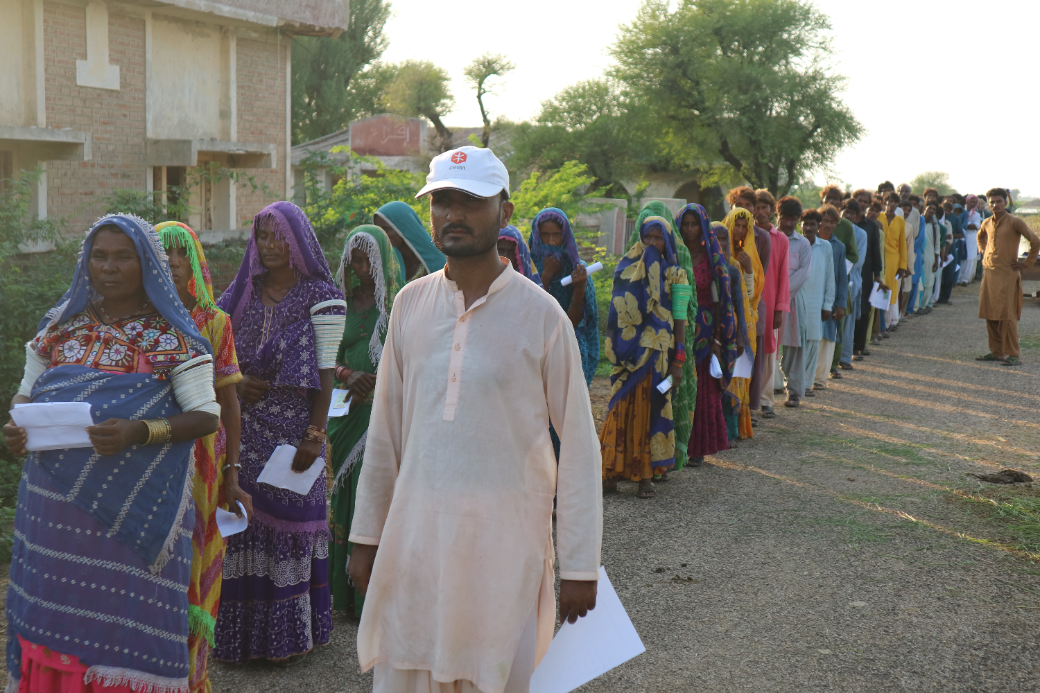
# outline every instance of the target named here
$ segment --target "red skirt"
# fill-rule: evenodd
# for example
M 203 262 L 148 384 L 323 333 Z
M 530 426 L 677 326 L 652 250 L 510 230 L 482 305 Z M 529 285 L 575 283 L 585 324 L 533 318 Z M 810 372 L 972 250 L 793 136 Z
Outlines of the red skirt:
M 62 654 L 43 646 L 36 645 L 18 635 L 22 650 L 21 676 L 17 693 L 134 693 L 130 685 L 106 686 L 96 680 L 88 684 L 83 681 L 89 667 L 81 662 L 75 656 Z
M 698 381 L 693 427 L 688 447 L 688 454 L 690 458 L 707 456 L 729 449 L 727 429 L 723 411 L 720 381 L 710 376 L 710 355 L 696 366 Z

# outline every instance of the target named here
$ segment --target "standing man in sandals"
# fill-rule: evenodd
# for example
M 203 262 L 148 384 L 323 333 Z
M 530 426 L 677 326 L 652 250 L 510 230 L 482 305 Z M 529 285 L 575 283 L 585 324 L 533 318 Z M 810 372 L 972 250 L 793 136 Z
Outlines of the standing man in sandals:
M 595 607 L 602 532 L 601 459 L 578 347 L 570 319 L 554 298 L 498 257 L 497 240 L 514 211 L 508 196 L 508 172 L 490 149 L 464 147 L 436 156 L 419 197 L 429 195 L 435 244 L 447 257 L 447 267 L 406 285 L 394 303 L 374 393 L 373 409 L 350 538 L 354 545 L 348 573 L 366 600 L 357 639 L 362 670 L 375 668 L 373 693 L 526 693 L 533 672 L 552 639 L 556 619 L 552 527 L 553 497 L 558 496 L 557 535 L 561 574 L 559 618 L 574 622 Z M 562 441 L 558 470 L 549 433 L 550 417 Z
M 1021 316 L 1023 305 L 1021 270 L 1030 268 L 1035 264 L 1040 248 L 1040 239 L 1024 221 L 1006 211 L 1008 199 L 1006 191 L 1000 188 L 993 188 L 986 193 L 993 215 L 982 223 L 977 235 L 978 251 L 983 257 L 983 275 L 979 301 L 979 317 L 987 321 L 990 353 L 975 359 L 982 361 L 1000 361 L 1007 366 L 1020 366 L 1020 355 L 1017 324 Z M 1021 236 L 1030 242 L 1029 254 L 1024 261 L 1019 261 L 1018 256 Z

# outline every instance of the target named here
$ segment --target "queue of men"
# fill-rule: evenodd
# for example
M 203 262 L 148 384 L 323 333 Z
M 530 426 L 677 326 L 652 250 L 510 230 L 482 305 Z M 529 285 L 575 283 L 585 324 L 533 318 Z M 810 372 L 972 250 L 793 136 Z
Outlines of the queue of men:
M 831 184 L 822 189 L 818 209 L 805 209 L 798 199 L 789 195 L 776 202 L 768 191 L 741 187 L 729 191 L 729 204 L 743 207 L 754 213 L 756 240 L 768 237 L 771 261 L 766 268 L 759 323 L 766 330 L 757 357 L 751 397 L 752 420 L 775 418 L 774 401 L 785 394 L 784 407 L 799 408 L 802 398 L 811 397 L 872 353 L 871 349 L 894 336 L 901 322 L 929 315 L 937 305 L 951 305 L 952 288 L 980 281 L 979 317 L 986 320 L 990 352 L 976 358 L 1009 366 L 1020 365 L 1017 326 L 1023 303 L 1020 270 L 1032 267 L 1040 250 L 1040 240 L 1025 222 L 1008 212 L 1009 194 L 1004 188 L 993 188 L 983 196 L 942 195 L 933 187 L 916 196 L 907 183 L 897 187 L 886 181 L 873 192 L 862 188 L 851 193 Z M 1019 243 L 1024 238 L 1031 246 L 1026 257 L 1019 258 Z

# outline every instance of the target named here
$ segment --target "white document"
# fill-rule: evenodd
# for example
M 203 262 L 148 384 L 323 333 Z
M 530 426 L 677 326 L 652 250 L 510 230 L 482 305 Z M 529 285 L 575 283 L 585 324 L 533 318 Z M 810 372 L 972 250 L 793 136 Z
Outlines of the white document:
M 601 262 L 597 261 L 587 267 L 587 274 L 591 275 L 592 274 L 604 268 Z M 561 280 L 561 286 L 567 286 L 572 283 L 572 279 L 570 275 L 568 275 Z
M 325 466 L 322 458 L 317 458 L 308 470 L 298 473 L 292 470 L 292 463 L 298 448 L 290 445 L 279 445 L 274 452 L 257 479 L 258 482 L 289 490 L 301 495 L 307 495 Z
M 215 514 L 218 531 L 222 537 L 227 537 L 244 531 L 248 526 L 248 519 L 245 508 L 240 501 L 236 501 L 238 506 L 242 513 L 241 518 L 234 513 L 218 508 L 216 509 Z
M 667 393 L 672 386 L 673 382 L 672 376 L 670 375 L 662 381 L 657 387 L 658 391 L 663 394 Z
M 328 417 L 332 418 L 345 416 L 349 413 L 351 396 L 349 390 L 334 389 L 329 411 Z
M 713 353 L 712 355 L 709 368 L 711 377 L 717 379 L 721 379 L 723 375 L 722 367 L 717 357 Z
M 882 291 L 878 282 L 875 281 L 869 299 L 870 305 L 881 310 L 888 310 L 891 303 L 891 289 Z
M 946 260 L 942 263 L 941 268 L 944 268 L 948 266 L 954 260 L 954 256 L 951 254 L 947 256 Z
M 752 378 L 753 360 L 750 355 L 750 351 L 746 348 L 743 353 L 736 361 L 732 377 L 737 378 Z
M 854 266 L 853 262 L 847 259 L 846 260 L 845 259 L 847 275 L 851 273 Z
M 10 413 L 16 425 L 26 430 L 27 438 L 26 449 L 30 451 L 41 451 L 74 448 L 92 447 L 86 428 L 94 425 L 89 402 L 55 402 L 53 403 L 30 403 L 16 405 Z
M 596 607 L 574 624 L 564 623 L 554 638 L 547 652 L 531 678 L 530 693 L 567 693 L 613 669 L 644 652 L 645 648 L 608 578 L 602 566 L 599 573 Z

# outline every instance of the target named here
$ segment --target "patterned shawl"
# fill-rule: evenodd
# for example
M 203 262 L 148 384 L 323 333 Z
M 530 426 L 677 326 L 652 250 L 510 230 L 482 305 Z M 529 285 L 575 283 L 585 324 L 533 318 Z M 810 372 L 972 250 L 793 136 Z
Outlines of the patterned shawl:
M 621 259 L 614 273 L 611 307 L 609 312 L 604 350 L 613 367 L 611 378 L 612 392 L 610 405 L 611 409 L 648 375 L 651 379 L 650 416 L 651 457 L 654 468 L 674 466 L 675 446 L 671 389 L 662 396 L 655 388 L 667 377 L 674 346 L 671 287 L 674 282 L 686 283 L 685 273 L 678 266 L 675 251 L 675 240 L 667 218 L 650 216 L 640 230 L 642 238 L 652 229 L 659 229 L 666 243 L 663 255 L 653 246 L 640 241 Z
M 403 271 L 384 231 L 376 225 L 362 225 L 351 231 L 346 240 L 336 279 L 338 287 L 349 300 L 352 291 L 361 281 L 354 275 L 350 265 L 351 251 L 356 248 L 362 250 L 369 259 L 372 276 L 375 286 L 375 299 L 379 312 L 379 317 L 369 344 L 369 356 L 373 364 L 378 367 L 388 326 L 388 321 L 392 305 L 398 292 L 404 284 Z
M 733 208 L 721 223 L 729 230 L 729 263 L 738 269 L 743 285 L 743 269 L 740 265 L 737 257 L 741 251 L 747 252 L 751 259 L 754 278 L 754 285 L 751 299 L 747 298 L 746 287 L 740 286 L 745 319 L 750 340 L 749 345 L 753 354 L 757 354 L 757 346 L 755 340 L 758 316 L 758 309 L 765 282 L 765 273 L 757 252 L 757 247 L 754 242 L 754 222 L 753 215 L 744 208 Z M 733 232 L 737 220 L 742 218 L 746 220 L 748 231 L 742 246 L 738 247 Z M 730 287 L 736 292 L 738 288 Z
M 426 275 L 443 269 L 447 259 L 437 248 L 428 232 L 413 208 L 403 201 L 392 201 L 379 208 L 375 214 L 381 217 L 397 232 L 419 260 L 424 269 Z M 407 282 L 413 277 L 405 277 Z
M 560 260 L 561 270 L 544 289 L 555 298 L 564 310 L 568 310 L 573 299 L 574 284 L 563 286 L 561 280 L 572 273 L 579 264 L 583 264 L 578 255 L 576 241 L 567 216 L 558 208 L 546 208 L 537 214 L 532 224 L 532 229 L 529 244 L 533 262 L 540 275 L 544 275 L 544 258 L 552 254 Z M 587 384 L 591 384 L 599 361 L 599 349 L 598 310 L 596 300 L 594 278 L 589 276 L 585 290 L 583 318 L 574 329 L 582 359 L 583 372 Z M 555 221 L 563 230 L 563 247 L 550 246 L 541 241 L 540 226 L 543 221 Z
M 631 235 L 626 244 L 626 252 L 632 248 L 636 243 L 640 241 L 640 234 L 642 226 L 649 217 L 656 216 L 671 220 L 671 212 L 663 202 L 656 200 L 646 203 L 636 218 L 635 226 Z M 680 237 L 676 235 L 676 244 L 677 248 L 682 242 Z M 672 231 L 678 231 L 677 227 Z
M 526 242 L 517 228 L 513 225 L 509 225 L 500 231 L 499 240 L 507 240 L 513 242 L 516 248 L 515 252 L 518 264 L 517 271 L 538 285 L 542 286 L 540 275 L 531 258 L 530 251 Z
M 675 220 L 675 228 L 680 230 L 684 214 L 690 213 L 695 215 L 700 224 L 702 232 L 701 242 L 705 247 L 709 264 L 715 277 L 719 306 L 719 314 L 721 322 L 720 339 L 722 343 L 722 356 L 721 363 L 723 374 L 719 387 L 725 391 L 729 384 L 736 358 L 736 338 L 738 326 L 733 304 L 728 264 L 715 233 L 710 224 L 706 210 L 700 204 L 690 203 L 681 209 Z M 697 317 L 697 336 L 692 349 L 687 345 L 688 355 L 691 351 L 697 364 L 710 356 L 714 330 L 714 317 L 712 309 L 706 306 L 699 306 Z
M 167 221 L 157 224 L 155 229 L 159 234 L 164 248 L 185 248 L 192 270 L 192 276 L 188 287 L 190 295 L 195 298 L 196 302 L 206 310 L 212 310 L 216 308 L 210 273 L 202 246 L 195 232 L 185 224 L 175 221 Z M 204 287 L 203 291 L 199 291 L 198 286 Z
M 257 280 L 267 272 L 261 262 L 256 242 L 256 230 L 269 221 L 273 222 L 277 238 L 289 245 L 291 265 L 298 277 L 308 277 L 333 285 L 331 272 L 308 218 L 300 208 L 290 202 L 278 201 L 261 210 L 253 219 L 253 228 L 242 263 L 234 280 L 221 296 L 221 303 L 231 317 L 236 332 L 244 309 L 253 299 L 258 286 Z

